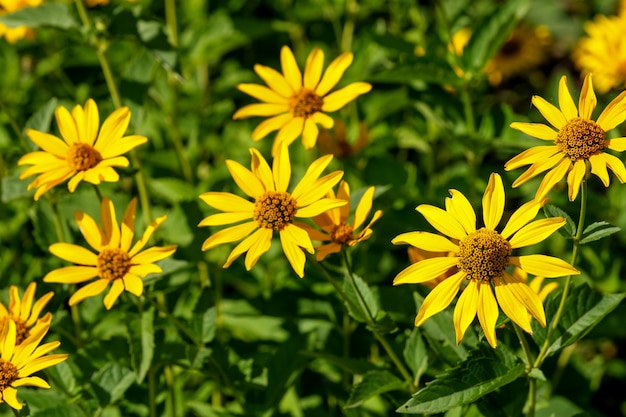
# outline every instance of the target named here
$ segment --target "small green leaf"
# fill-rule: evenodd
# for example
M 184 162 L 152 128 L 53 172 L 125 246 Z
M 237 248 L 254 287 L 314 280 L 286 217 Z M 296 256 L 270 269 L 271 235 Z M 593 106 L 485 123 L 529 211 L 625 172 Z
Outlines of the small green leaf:
M 32 190 L 27 190 L 27 185 L 31 182 L 32 178 L 28 178 L 23 180 L 19 179 L 19 176 L 16 172 L 15 174 L 8 176 L 2 178 L 1 195 L 1 200 L 4 204 L 14 200 L 28 196 L 32 196 L 35 192 Z
M 599 221 L 601 222 L 596 222 L 590 225 L 583 231 L 582 238 L 579 243 L 584 244 L 598 240 L 611 235 L 620 231 L 621 229 L 620 227 L 614 226 L 604 221 Z
M 352 408 L 357 407 L 367 400 L 372 397 L 389 391 L 403 389 L 404 387 L 404 382 L 388 371 L 384 370 L 376 370 L 365 373 L 361 381 L 353 387 L 352 391 L 345 407 L 348 408 Z
M 567 223 L 557 231 L 567 238 L 572 238 L 576 233 L 576 225 L 570 216 L 566 212 L 559 208 L 553 205 L 549 204 L 543 207 L 544 214 L 547 218 L 554 217 L 564 217 Z
M 428 367 L 428 352 L 425 341 L 421 334 L 420 330 L 414 328 L 406 342 L 403 354 L 407 365 L 414 372 L 416 381 L 419 381 L 420 376 L 425 372 Z
M 116 363 L 108 363 L 92 376 L 91 381 L 91 385 L 101 406 L 105 406 L 114 403 L 122 397 L 126 391 L 136 380 L 136 374 L 130 370 Z
M 175 203 L 197 199 L 197 193 L 193 186 L 186 182 L 175 178 L 151 178 L 148 184 L 150 192 L 168 202 Z
M 516 356 L 504 347 L 494 349 L 485 343 L 477 349 L 470 352 L 467 359 L 438 377 L 416 393 L 413 397 L 396 411 L 400 413 L 431 414 L 444 412 L 454 407 L 472 403 L 487 394 L 515 380 L 524 374 L 525 366 Z
M 378 315 L 379 311 L 379 306 L 378 301 L 365 281 L 358 276 L 354 275 L 354 280 L 355 286 L 349 276 L 347 274 L 344 278 L 344 282 L 343 289 L 350 301 L 345 303 L 351 316 L 356 320 L 362 322 L 366 322 Z
M 195 333 L 198 340 L 203 343 L 209 343 L 215 337 L 216 321 L 216 311 L 215 306 L 207 309 L 202 313 L 198 313 L 194 312 L 192 317 L 191 324 L 192 331 Z
M 565 302 L 562 316 L 555 330 L 546 356 L 549 356 L 580 339 L 586 334 L 607 315 L 620 304 L 625 297 L 626 293 L 610 294 L 602 294 L 591 289 L 586 283 L 572 289 Z M 549 324 L 556 312 L 560 302 L 562 291 L 550 294 L 546 304 L 546 314 Z M 547 335 L 547 329 L 540 326 L 537 322 L 532 321 L 533 338 L 538 345 L 542 347 Z
M 72 3 L 58 2 L 48 2 L 35 7 L 25 7 L 14 12 L 0 16 L 0 22 L 11 28 L 22 26 L 26 26 L 30 28 L 35 28 L 41 26 L 48 26 L 66 29 L 73 27 L 79 27 L 71 11 L 73 7 Z
M 127 334 L 129 343 L 131 359 L 133 366 L 137 375 L 137 382 L 141 383 L 145 377 L 151 365 L 154 354 L 155 343 L 154 326 L 154 308 L 144 310 L 140 317 L 135 316 L 131 320 L 127 321 Z

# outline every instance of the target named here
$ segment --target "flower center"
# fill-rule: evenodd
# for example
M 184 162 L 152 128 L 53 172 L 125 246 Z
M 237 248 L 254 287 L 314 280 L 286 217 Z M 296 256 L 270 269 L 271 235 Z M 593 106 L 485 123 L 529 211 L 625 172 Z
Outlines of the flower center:
M 458 267 L 468 274 L 468 278 L 480 281 L 485 280 L 489 280 L 502 274 L 509 264 L 509 259 L 512 249 L 510 243 L 497 232 L 489 229 L 482 228 L 466 236 L 459 244 L 460 249 L 457 255 L 459 259 Z
M 331 240 L 336 243 L 345 244 L 349 241 L 353 239 L 352 233 L 354 229 L 350 225 L 344 224 L 340 224 L 334 226 L 330 234 Z
M 311 116 L 315 113 L 322 110 L 323 103 L 323 99 L 313 91 L 304 88 L 290 98 L 290 106 L 294 117 L 302 117 L 307 118 Z
M 605 148 L 606 137 L 606 133 L 598 124 L 591 120 L 579 118 L 574 118 L 566 123 L 559 132 L 555 140 L 558 149 L 570 158 L 572 162 L 582 159 L 586 159 Z
M 84 171 L 94 167 L 103 159 L 100 153 L 96 149 L 89 145 L 84 143 L 73 143 L 69 148 L 67 158 L 70 165 L 75 171 Z
M 0 358 L 0 392 L 2 392 L 14 381 L 18 378 L 18 371 L 17 367 L 10 362 Z
M 253 214 L 253 218 L 257 221 L 260 227 L 271 229 L 275 231 L 283 230 L 287 223 L 290 223 L 295 216 L 297 209 L 297 203 L 288 192 L 274 191 L 268 191 L 256 200 Z
M 30 334 L 29 329 L 26 325 L 26 322 L 18 317 L 4 316 L 0 321 L 0 331 L 2 331 L 8 323 L 9 319 L 15 323 L 16 331 L 16 340 L 15 342 L 16 346 L 21 344 Z
M 101 253 L 98 255 L 97 264 L 100 277 L 112 281 L 118 279 L 122 279 L 129 270 L 131 266 L 131 259 L 126 252 L 120 249 L 103 249 Z

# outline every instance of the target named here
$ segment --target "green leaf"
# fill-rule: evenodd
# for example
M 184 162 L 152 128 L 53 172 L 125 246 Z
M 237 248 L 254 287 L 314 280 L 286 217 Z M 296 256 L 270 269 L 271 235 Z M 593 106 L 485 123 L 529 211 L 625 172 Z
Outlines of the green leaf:
M 11 28 L 22 26 L 26 26 L 30 28 L 34 28 L 42 26 L 48 26 L 66 29 L 73 27 L 79 27 L 72 13 L 73 3 L 55 2 L 47 2 L 35 7 L 25 7 L 9 14 L 0 15 L 0 22 Z
M 479 348 L 470 352 L 467 359 L 438 377 L 416 393 L 413 397 L 396 411 L 400 413 L 418 413 L 431 414 L 444 412 L 454 407 L 472 403 L 487 394 L 515 380 L 524 374 L 525 366 L 516 356 L 504 347 L 494 349 L 485 343 L 479 346 Z
M 448 62 L 439 58 L 431 56 L 413 58 L 408 62 L 400 64 L 368 78 L 367 80 L 373 82 L 409 84 L 418 81 L 423 81 L 439 85 L 454 86 L 460 86 L 462 81 L 453 70 Z
M 214 306 L 206 310 L 202 313 L 198 313 L 194 312 L 191 322 L 191 329 L 197 337 L 200 342 L 205 343 L 211 342 L 215 336 L 216 324 L 216 310 Z
M 591 242 L 599 240 L 603 238 L 611 235 L 620 231 L 621 229 L 620 227 L 614 226 L 604 221 L 599 221 L 601 222 L 596 222 L 590 225 L 583 231 L 582 238 L 579 243 L 582 245 Z
M 518 379 L 484 396 L 477 401 L 476 405 L 481 412 L 481 417 L 501 417 L 522 416 L 524 407 L 528 393 L 528 378 L 518 378 Z
M 572 238 L 576 233 L 576 225 L 570 216 L 566 212 L 559 208 L 553 205 L 549 204 L 543 207 L 544 214 L 547 218 L 554 217 L 564 217 L 566 221 L 565 225 L 559 229 L 558 228 L 559 233 L 568 238 Z
M 361 278 L 353 274 L 354 280 L 353 282 L 347 274 L 344 278 L 343 290 L 351 302 L 346 302 L 346 305 L 351 316 L 356 320 L 360 322 L 367 322 L 378 315 L 379 311 L 379 306 L 378 301 L 365 281 Z
M 419 381 L 420 376 L 424 374 L 428 367 L 428 352 L 425 341 L 421 334 L 421 331 L 416 328 L 414 328 L 406 342 L 403 354 L 406 363 L 413 372 L 414 372 L 416 381 Z
M 19 173 L 14 173 L 13 175 L 4 177 L 2 179 L 2 190 L 1 200 L 4 204 L 14 200 L 28 196 L 32 196 L 35 192 L 32 190 L 27 190 L 27 186 L 32 180 L 32 178 L 29 178 L 22 180 L 19 179 Z
M 619 305 L 626 295 L 625 293 L 611 294 L 602 294 L 590 288 L 586 283 L 572 289 L 565 302 L 562 316 L 553 334 L 546 356 L 549 356 L 580 339 L 586 334 L 608 314 Z M 562 290 L 555 294 L 550 294 L 546 304 L 546 314 L 549 324 L 556 312 L 560 302 Z M 533 321 L 533 338 L 538 345 L 542 347 L 547 335 L 547 328 L 542 328 L 537 322 Z
M 131 320 L 127 321 L 127 333 L 130 350 L 131 360 L 134 369 L 137 375 L 137 382 L 141 383 L 145 377 L 151 365 L 154 354 L 155 343 L 154 324 L 154 309 L 150 308 L 142 312 L 141 316 L 134 316 Z
M 131 370 L 116 363 L 108 363 L 92 376 L 91 381 L 91 385 L 101 406 L 105 406 L 113 403 L 122 398 L 127 389 L 136 381 L 136 375 Z
M 476 73 L 482 72 L 488 62 L 495 54 L 505 41 L 518 21 L 527 11 L 529 4 L 528 0 L 509 0 L 503 4 L 499 4 L 491 15 L 487 17 L 484 21 L 478 23 L 475 30 L 463 52 L 464 67 L 468 70 L 472 70 Z
M 149 180 L 148 184 L 150 192 L 168 202 L 172 203 L 176 203 L 187 200 L 194 200 L 198 198 L 197 193 L 193 186 L 186 182 L 175 178 L 153 178 Z
M 384 370 L 375 370 L 364 374 L 362 380 L 353 387 L 345 408 L 352 408 L 357 407 L 367 400 L 372 397 L 389 391 L 403 389 L 405 384 L 404 382 L 388 371 Z

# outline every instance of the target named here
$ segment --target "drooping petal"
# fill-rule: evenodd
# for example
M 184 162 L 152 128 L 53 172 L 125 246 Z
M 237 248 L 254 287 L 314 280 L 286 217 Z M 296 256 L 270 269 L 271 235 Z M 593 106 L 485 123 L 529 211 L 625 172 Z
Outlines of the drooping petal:
M 10 386 L 7 386 L 2 392 L 2 400 L 8 404 L 12 408 L 16 410 L 21 410 L 23 406 L 17 399 L 17 389 Z
M 508 259 L 511 264 L 519 267 L 529 274 L 551 278 L 553 278 L 579 274 L 579 271 L 568 263 L 558 258 L 545 255 L 535 254 L 534 255 L 512 256 Z
M 564 177 L 571 166 L 571 162 L 568 158 L 564 158 L 557 166 L 549 171 L 544 177 L 538 188 L 535 199 L 543 199 L 547 194 L 554 186 L 557 183 Z
M 142 295 L 144 287 L 143 280 L 138 276 L 132 273 L 128 273 L 123 277 L 123 282 L 125 290 L 138 297 Z
M 494 296 L 489 282 L 481 282 L 478 287 L 478 303 L 477 312 L 478 318 L 487 340 L 492 347 L 496 349 L 497 343 L 495 328 L 499 313 L 498 305 Z
M 467 329 L 472 322 L 477 313 L 478 303 L 478 285 L 476 280 L 471 279 L 463 290 L 454 310 L 453 321 L 455 329 L 456 339 L 457 346 L 460 343 Z
M 107 310 L 110 310 L 115 302 L 119 297 L 124 290 L 124 284 L 122 279 L 114 279 L 112 285 L 108 292 L 105 296 L 103 300 L 104 305 Z
M 70 297 L 69 301 L 69 305 L 72 306 L 77 304 L 87 298 L 95 296 L 101 294 L 107 287 L 110 281 L 105 279 L 99 279 L 84 286 L 79 289 Z
M 415 320 L 415 326 L 420 326 L 430 317 L 446 308 L 452 301 L 458 292 L 462 282 L 466 277 L 466 272 L 460 271 L 447 278 L 436 286 L 425 298 L 420 308 Z
M 464 227 L 458 222 L 456 218 L 446 211 L 434 206 L 423 204 L 416 208 L 416 210 L 423 215 L 426 219 L 437 231 L 455 239 L 460 240 L 467 236 Z
M 324 113 L 320 112 L 315 112 L 310 118 L 312 121 L 326 129 L 331 129 L 334 125 L 334 119 Z
M 247 236 L 251 233 L 258 227 L 258 223 L 255 221 L 249 222 L 234 226 L 221 230 L 207 238 L 203 244 L 202 249 L 204 251 L 208 250 L 223 244 L 240 240 Z
M 469 200 L 460 192 L 454 189 L 450 189 L 449 192 L 452 196 L 445 199 L 446 211 L 449 213 L 462 225 L 466 233 L 469 234 L 476 231 L 476 214 Z
M 306 118 L 303 128 L 302 133 L 302 142 L 305 149 L 310 149 L 314 147 L 317 141 L 319 133 L 319 129 L 316 124 L 313 118 Z
M 282 144 L 289 146 L 302 132 L 304 127 L 305 117 L 292 117 L 286 124 L 281 127 L 277 134 L 275 138 L 274 145 L 272 149 L 272 154 L 273 156 L 277 153 L 278 147 Z
M 391 242 L 396 245 L 403 244 L 407 244 L 420 249 L 432 252 L 459 252 L 459 247 L 444 236 L 427 232 L 419 231 L 414 231 L 401 234 L 395 237 Z
M 256 238 L 248 250 L 245 259 L 245 265 L 248 272 L 254 266 L 262 254 L 263 254 L 269 250 L 271 246 L 273 231 L 269 229 L 260 229 L 256 232 L 250 237 L 255 236 Z
M 576 198 L 580 189 L 583 180 L 586 173 L 586 165 L 584 160 L 580 159 L 574 163 L 572 168 L 569 172 L 567 177 L 568 191 L 569 200 L 573 202 Z
M 509 241 L 513 249 L 529 246 L 540 242 L 546 239 L 566 223 L 565 217 L 552 217 L 551 218 L 541 219 L 528 224 L 515 233 Z
M 433 280 L 440 277 L 442 275 L 458 264 L 458 257 L 436 257 L 434 258 L 428 258 L 415 263 L 402 271 L 394 278 L 393 285 L 397 285 L 409 283 L 421 283 Z
M 306 258 L 302 249 L 297 243 L 297 240 L 293 232 L 294 227 L 289 227 L 289 226 L 279 232 L 282 247 L 284 253 L 293 269 L 300 278 L 304 277 L 304 267 Z M 314 253 L 314 250 L 311 243 L 309 253 Z
M 327 112 L 334 112 L 344 107 L 348 103 L 357 98 L 357 97 L 370 91 L 372 87 L 371 84 L 363 82 L 354 82 L 345 87 L 338 90 L 323 98 L 324 103 L 322 107 L 322 111 Z
M 505 195 L 503 183 L 501 177 L 495 173 L 491 173 L 488 184 L 483 196 L 482 202 L 483 210 L 483 219 L 486 229 L 495 230 L 501 219 L 504 211 L 505 199 Z
M 351 64 L 353 59 L 353 55 L 350 51 L 342 54 L 330 63 L 315 91 L 320 97 L 324 96 L 339 82 L 345 71 Z
M 537 293 L 533 290 L 524 282 L 519 282 L 512 278 L 512 276 L 505 272 L 504 277 L 504 281 L 507 287 L 515 297 L 519 306 L 519 304 L 539 322 L 542 327 L 546 327 L 546 317 L 542 303 Z
M 618 158 L 613 155 L 607 153 L 603 153 L 599 155 L 603 158 L 606 163 L 607 167 L 611 169 L 621 183 L 624 183 L 626 180 L 626 169 L 623 162 Z
M 528 333 L 532 333 L 532 329 L 530 323 L 530 316 L 527 312 L 527 310 L 520 302 L 517 298 L 517 295 L 510 289 L 515 285 L 523 285 L 520 283 L 506 283 L 499 278 L 494 279 L 495 292 L 498 303 L 503 312 L 521 328 Z
M 270 133 L 280 129 L 284 127 L 287 123 L 293 119 L 293 115 L 288 112 L 283 114 L 278 115 L 265 120 L 258 125 L 253 131 L 251 136 L 253 141 L 258 141 L 264 138 Z

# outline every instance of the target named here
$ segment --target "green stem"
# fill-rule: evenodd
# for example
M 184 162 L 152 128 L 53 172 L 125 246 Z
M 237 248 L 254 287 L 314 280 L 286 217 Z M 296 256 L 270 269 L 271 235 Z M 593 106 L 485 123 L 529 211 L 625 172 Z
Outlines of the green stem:
M 157 299 L 156 301 L 149 297 L 145 297 L 155 308 L 156 306 L 158 312 L 164 315 L 173 323 L 175 327 L 188 337 L 198 349 L 204 348 L 204 344 L 196 339 L 196 335 L 175 317 L 172 315 L 166 305 L 161 292 L 156 294 Z
M 533 365 L 532 352 L 529 345 L 527 340 L 523 333 L 522 329 L 514 323 L 513 322 L 513 327 L 518 338 L 521 346 L 524 353 L 526 364 L 526 373 L 528 374 L 533 369 Z
M 102 194 L 98 186 L 99 185 L 93 184 L 93 188 L 94 188 L 98 198 L 101 203 L 103 199 L 103 198 Z
M 168 392 L 170 400 L 171 412 L 171 417 L 175 417 L 176 415 L 177 406 L 176 401 L 175 378 L 173 370 L 171 365 L 164 365 L 164 371 L 167 387 L 168 385 Z
M 342 52 L 346 52 L 352 50 L 352 43 L 355 25 L 355 15 L 358 8 L 357 0 L 347 0 L 345 7 L 345 13 L 346 19 L 343 28 L 341 39 L 341 48 Z
M 13 413 L 16 417 L 20 417 L 20 413 L 19 410 L 14 409 L 14 408 L 9 406 L 9 407 L 12 411 Z
M 176 4 L 176 0 L 165 0 L 165 15 L 166 23 L 168 30 L 168 36 L 170 43 L 174 47 L 178 47 L 178 30 L 177 25 Z
M 148 379 L 149 399 L 149 403 L 150 417 L 157 417 L 156 404 L 156 387 L 155 378 L 156 368 L 151 367 L 148 372 Z

